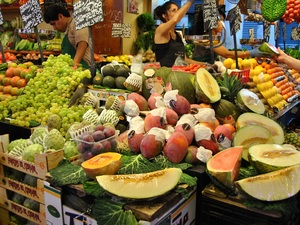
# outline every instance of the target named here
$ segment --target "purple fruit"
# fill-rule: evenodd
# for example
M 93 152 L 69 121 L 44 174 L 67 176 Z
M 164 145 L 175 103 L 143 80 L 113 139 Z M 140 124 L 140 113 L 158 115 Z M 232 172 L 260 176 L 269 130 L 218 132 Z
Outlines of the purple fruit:
M 113 138 L 108 142 L 110 142 L 111 148 L 111 150 L 109 151 L 114 152 L 117 150 L 117 142 L 115 138 Z
M 82 155 L 84 161 L 89 159 L 93 157 L 94 156 L 91 151 L 85 151 Z
M 103 152 L 104 151 L 104 147 L 103 147 L 102 143 L 98 142 L 95 142 L 91 150 L 91 151 L 94 156 L 99 154 Z
M 103 131 L 99 130 L 97 132 L 96 130 L 93 134 L 94 141 L 96 141 L 97 142 L 102 140 L 105 139 L 105 135 Z
M 99 131 L 97 130 L 103 131 L 105 129 L 104 125 L 100 124 L 95 127 L 94 131 Z
M 110 152 L 111 150 L 111 143 L 109 141 L 105 140 L 103 141 L 102 142 L 103 148 L 104 148 L 103 152 Z
M 87 133 L 82 135 L 82 139 L 83 143 L 82 141 L 84 147 L 87 148 L 91 148 L 93 145 L 94 139 L 92 134 L 91 133 Z
M 77 145 L 77 149 L 79 153 L 83 154 L 86 150 L 84 147 L 82 142 L 81 142 Z
M 115 129 L 111 127 L 106 127 L 103 131 L 104 133 L 106 138 L 110 137 L 115 135 Z

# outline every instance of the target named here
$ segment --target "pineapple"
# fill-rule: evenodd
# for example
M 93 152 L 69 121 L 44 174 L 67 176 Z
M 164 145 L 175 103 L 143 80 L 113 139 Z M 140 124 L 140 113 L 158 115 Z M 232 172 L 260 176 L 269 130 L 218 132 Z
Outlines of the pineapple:
M 284 144 L 289 144 L 294 145 L 299 151 L 300 149 L 300 135 L 299 137 L 298 133 L 294 132 L 289 132 L 285 134 L 285 139 Z
M 220 87 L 221 94 L 223 99 L 230 100 L 228 101 L 234 102 L 238 92 L 243 88 L 246 86 L 241 82 L 241 81 L 240 77 L 236 76 L 235 75 L 231 76 L 227 73 L 229 72 L 227 70 L 223 75 L 222 77 L 217 77 L 217 81 Z

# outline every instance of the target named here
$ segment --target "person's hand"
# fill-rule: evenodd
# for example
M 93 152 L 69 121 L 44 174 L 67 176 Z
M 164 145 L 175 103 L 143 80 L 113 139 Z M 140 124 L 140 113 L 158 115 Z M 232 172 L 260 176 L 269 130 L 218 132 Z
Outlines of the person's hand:
M 87 91 L 87 87 L 85 86 L 81 87 L 78 87 L 73 94 L 69 102 L 69 107 L 70 107 L 77 104 L 78 102 Z
M 263 52 L 259 50 L 259 47 L 258 47 L 256 48 L 255 48 L 251 50 L 249 50 L 251 58 L 252 57 L 269 57 L 271 56 L 270 53 L 266 52 Z

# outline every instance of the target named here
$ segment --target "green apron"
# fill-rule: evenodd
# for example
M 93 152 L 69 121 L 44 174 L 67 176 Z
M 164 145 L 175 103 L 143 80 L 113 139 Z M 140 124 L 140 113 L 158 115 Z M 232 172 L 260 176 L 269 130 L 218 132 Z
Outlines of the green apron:
M 74 59 L 76 52 L 76 50 L 70 42 L 68 38 L 68 32 L 64 37 L 61 45 L 62 47 L 62 54 L 68 54 L 70 55 L 72 59 Z M 82 59 L 80 62 L 80 63 L 84 68 L 88 69 L 89 67 L 89 65 Z

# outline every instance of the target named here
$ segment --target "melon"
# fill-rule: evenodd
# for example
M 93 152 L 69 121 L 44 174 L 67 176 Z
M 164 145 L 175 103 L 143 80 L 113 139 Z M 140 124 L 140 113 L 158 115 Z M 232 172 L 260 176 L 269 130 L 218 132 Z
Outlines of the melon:
M 228 100 L 224 99 L 221 99 L 218 101 L 211 105 L 215 111 L 215 113 L 217 117 L 222 119 L 227 117 L 230 116 L 235 120 L 239 117 L 241 113 L 238 107 L 233 104 L 233 103 Z
M 101 187 L 109 193 L 120 197 L 132 199 L 147 199 L 155 197 L 160 196 L 170 191 L 175 188 L 182 174 L 182 170 L 178 168 L 167 168 L 167 169 L 146 173 L 135 174 L 113 175 L 104 175 L 96 177 L 97 181 Z
M 228 148 L 219 152 L 212 157 L 207 163 L 207 170 L 209 173 L 211 175 L 226 187 L 231 188 L 233 187 L 234 183 L 237 179 L 238 178 L 239 170 L 241 164 L 242 152 L 243 147 L 241 146 L 236 146 L 238 147 L 234 147 Z
M 266 116 L 251 112 L 247 112 L 242 114 L 237 118 L 236 125 L 237 130 L 242 127 L 246 125 L 253 124 L 260 125 L 268 129 L 271 133 L 275 144 L 282 144 L 284 141 L 284 131 L 282 127 L 274 120 L 267 117 Z
M 203 68 L 199 68 L 196 73 L 195 76 L 195 87 L 196 97 L 200 102 L 209 103 L 214 103 L 220 100 L 221 98 L 221 91 L 216 79 L 205 69 Z
M 238 189 L 242 194 L 246 193 L 247 195 L 259 200 L 264 201 L 277 201 L 287 199 L 295 195 L 299 192 L 300 188 L 300 165 L 296 165 L 268 173 L 242 179 L 235 182 Z
M 248 161 L 248 151 L 249 147 L 250 147 L 257 144 L 273 144 L 274 142 L 272 134 L 268 129 L 262 126 L 254 124 L 253 125 L 249 124 L 251 125 L 246 125 L 239 129 L 235 134 L 232 144 L 234 146 L 243 146 L 243 151 L 242 158 L 247 161 Z
M 172 90 L 178 90 L 178 94 L 184 97 L 188 100 L 190 104 L 192 104 L 196 102 L 195 94 L 194 79 L 194 75 L 189 73 L 177 71 L 174 71 L 169 74 L 167 79 L 166 80 L 166 86 L 170 86 Z
M 114 152 L 105 152 L 107 153 L 102 153 L 95 156 L 83 162 L 81 165 L 87 175 L 93 178 L 100 175 L 112 175 L 117 173 L 121 164 L 121 154 Z
M 249 90 L 244 88 L 239 91 L 237 95 L 236 100 L 237 105 L 241 111 L 246 112 L 251 111 L 260 114 L 264 114 L 265 110 L 265 106 L 263 103 L 255 93 Z
M 255 145 L 249 148 L 249 162 L 261 173 L 266 173 L 289 167 L 289 166 L 300 165 L 300 152 L 293 147 L 288 145 L 266 144 L 261 144 L 259 145 Z

